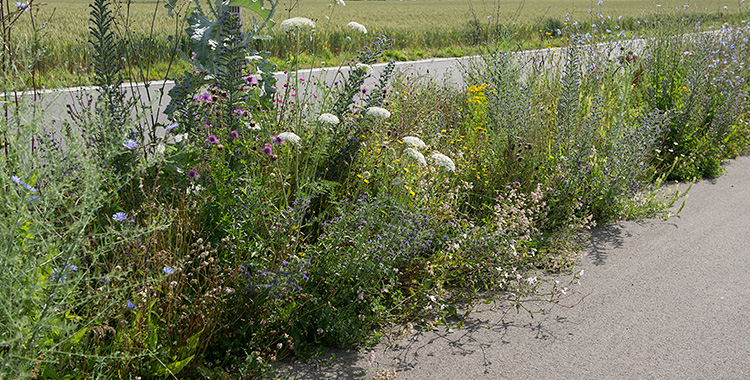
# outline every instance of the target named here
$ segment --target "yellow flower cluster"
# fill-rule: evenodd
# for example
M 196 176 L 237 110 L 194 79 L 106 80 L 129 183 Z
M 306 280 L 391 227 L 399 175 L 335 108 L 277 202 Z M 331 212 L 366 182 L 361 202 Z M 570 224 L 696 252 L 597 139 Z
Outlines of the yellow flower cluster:
M 475 86 L 473 85 L 468 88 L 469 96 L 469 100 L 468 98 L 469 103 L 474 103 L 483 105 L 486 104 L 486 99 L 484 90 L 489 86 L 487 84 L 483 84 L 480 86 Z

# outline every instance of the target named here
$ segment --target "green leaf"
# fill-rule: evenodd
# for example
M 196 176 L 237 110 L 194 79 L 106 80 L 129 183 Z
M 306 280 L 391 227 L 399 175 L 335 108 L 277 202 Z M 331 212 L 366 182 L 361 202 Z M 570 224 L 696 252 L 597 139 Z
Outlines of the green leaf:
M 70 343 L 74 345 L 79 343 L 84 336 L 87 331 L 88 328 L 86 327 L 79 331 L 70 339 Z
M 269 19 L 272 15 L 274 10 L 273 3 L 270 8 L 264 6 L 264 0 L 233 0 L 229 2 L 231 6 L 239 6 L 250 10 L 256 13 L 260 16 L 265 20 Z

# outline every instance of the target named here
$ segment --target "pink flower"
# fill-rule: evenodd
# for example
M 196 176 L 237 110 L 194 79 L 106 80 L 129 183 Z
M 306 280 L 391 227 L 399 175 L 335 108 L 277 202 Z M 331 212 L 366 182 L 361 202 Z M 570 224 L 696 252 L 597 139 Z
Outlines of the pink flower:
M 195 179 L 199 177 L 200 175 L 194 170 L 190 170 L 188 173 L 188 177 L 192 179 Z
M 199 95 L 196 95 L 195 99 L 202 102 L 210 104 L 211 102 L 212 104 L 212 98 L 211 94 L 207 93 L 203 93 Z
M 229 136 L 230 140 L 233 140 L 238 138 L 239 136 L 238 132 L 235 130 L 234 130 L 230 132 Z
M 214 135 L 210 135 L 206 140 L 207 143 L 210 144 L 215 144 L 219 142 L 218 138 Z
M 254 76 L 250 75 L 248 75 L 248 76 L 244 78 L 245 83 L 252 86 L 257 86 L 258 84 L 257 80 Z
M 262 153 L 263 153 L 269 156 L 273 156 L 273 149 L 271 144 L 269 143 L 267 143 L 263 149 L 262 147 Z
M 281 137 L 277 136 L 273 136 L 272 138 L 272 142 L 280 145 L 284 145 L 285 142 Z

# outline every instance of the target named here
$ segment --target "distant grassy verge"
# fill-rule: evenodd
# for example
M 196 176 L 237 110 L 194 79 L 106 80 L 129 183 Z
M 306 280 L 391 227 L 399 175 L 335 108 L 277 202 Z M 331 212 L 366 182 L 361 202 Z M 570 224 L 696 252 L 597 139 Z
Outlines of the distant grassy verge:
M 667 25 L 705 28 L 725 22 L 741 20 L 745 11 L 742 4 L 727 0 L 672 1 L 626 0 L 603 1 L 600 5 L 593 1 L 572 0 L 505 2 L 449 0 L 382 1 L 348 1 L 345 6 L 333 6 L 329 0 L 310 0 L 293 6 L 290 0 L 283 0 L 277 10 L 275 20 L 279 22 L 287 18 L 298 16 L 311 18 L 318 26 L 313 39 L 303 41 L 298 53 L 290 37 L 276 30 L 273 40 L 263 42 L 257 47 L 270 51 L 275 63 L 283 70 L 292 66 L 296 57 L 303 66 L 337 65 L 347 60 L 374 35 L 383 34 L 393 39 L 393 47 L 388 53 L 388 59 L 403 60 L 470 55 L 478 53 L 482 45 L 503 35 L 512 48 L 533 48 L 567 45 L 566 37 L 573 33 L 592 33 L 593 40 L 610 39 L 621 33 L 628 36 L 652 34 L 657 25 L 662 29 Z M 89 9 L 87 0 L 66 0 L 53 3 L 32 3 L 31 10 L 18 19 L 10 36 L 10 46 L 36 55 L 33 67 L 19 67 L 23 72 L 34 72 L 34 81 L 28 80 L 24 88 L 49 88 L 90 84 L 91 75 L 91 46 L 87 41 Z M 122 4 L 114 13 L 121 48 L 132 47 L 141 54 L 128 56 L 122 64 L 130 68 L 125 73 L 127 81 L 140 81 L 170 78 L 180 74 L 186 66 L 176 55 L 177 50 L 187 51 L 184 34 L 184 16 L 168 17 L 163 1 L 132 1 Z M 345 27 L 349 21 L 356 21 L 368 27 L 368 35 L 357 34 Z M 245 25 L 250 25 L 249 17 L 245 15 Z

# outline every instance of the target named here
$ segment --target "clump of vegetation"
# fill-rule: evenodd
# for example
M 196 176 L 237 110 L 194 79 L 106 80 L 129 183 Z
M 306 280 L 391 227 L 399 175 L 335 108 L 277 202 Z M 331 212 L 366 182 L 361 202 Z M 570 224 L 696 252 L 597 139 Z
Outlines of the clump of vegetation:
M 185 69 L 171 94 L 168 124 L 155 123 L 155 115 L 135 116 L 119 89 L 125 67 L 109 17 L 110 1 L 96 1 L 91 22 L 99 95 L 95 105 L 62 124 L 47 116 L 49 111 L 20 97 L 4 103 L 0 129 L 0 266 L 5 274 L 0 279 L 0 378 L 252 378 L 271 374 L 271 364 L 287 355 L 305 355 L 318 345 L 353 346 L 375 343 L 384 326 L 409 320 L 445 323 L 462 319 L 461 306 L 481 299 L 511 302 L 521 310 L 525 298 L 540 291 L 550 274 L 572 271 L 581 232 L 596 225 L 627 218 L 666 217 L 682 193 L 660 194 L 662 181 L 720 175 L 723 161 L 748 149 L 747 31 L 727 26 L 720 35 L 660 38 L 635 53 L 624 38 L 607 51 L 589 43 L 601 39 L 585 30 L 567 30 L 567 49 L 551 51 L 545 60 L 566 59 L 558 69 L 515 60 L 513 53 L 487 46 L 482 61 L 464 71 L 465 88 L 436 82 L 434 78 L 396 72 L 391 62 L 378 74 L 371 66 L 389 58 L 395 41 L 380 34 L 360 49 L 338 82 L 313 90 L 293 71 L 281 86 L 274 86 L 269 30 L 279 29 L 295 48 L 292 59 L 299 69 L 307 41 L 318 39 L 315 21 L 297 17 L 271 25 L 277 2 L 239 2 L 255 15 L 253 26 L 247 25 L 221 1 L 205 5 L 194 2 L 186 21 L 191 54 L 181 55 Z M 35 80 L 33 71 L 19 76 L 19 67 L 35 64 L 32 54 L 4 55 L 4 91 Z M 565 290 L 551 280 L 551 303 Z M 554 35 L 560 24 L 548 21 L 547 33 Z M 175 1 L 167 3 L 175 16 L 182 14 Z M 12 15 L 24 16 L 25 6 Z

